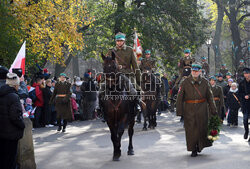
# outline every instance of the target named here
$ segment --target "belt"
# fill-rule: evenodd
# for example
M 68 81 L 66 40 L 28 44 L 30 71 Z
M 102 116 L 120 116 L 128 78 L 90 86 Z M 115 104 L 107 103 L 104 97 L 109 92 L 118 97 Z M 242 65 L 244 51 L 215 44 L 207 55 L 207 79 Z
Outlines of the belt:
M 218 97 L 214 97 L 215 102 L 216 101 L 220 101 L 220 98 Z
M 57 97 L 66 97 L 66 94 L 59 94 L 57 95 L 55 96 Z
M 187 100 L 184 102 L 189 103 L 202 103 L 206 101 L 206 99 L 202 99 L 200 100 Z

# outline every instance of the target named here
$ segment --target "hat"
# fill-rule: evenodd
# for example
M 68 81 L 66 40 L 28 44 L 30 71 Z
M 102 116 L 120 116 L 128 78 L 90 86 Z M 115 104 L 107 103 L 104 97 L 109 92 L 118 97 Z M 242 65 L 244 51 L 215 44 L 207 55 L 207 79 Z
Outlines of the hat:
M 32 105 L 32 99 L 28 98 L 26 100 L 26 104 Z
M 217 77 L 222 77 L 224 76 L 220 73 L 219 72 Z
M 250 68 L 246 67 L 243 69 L 243 73 L 247 74 L 250 73 Z
M 240 59 L 239 63 L 240 62 L 244 63 L 244 60 L 243 59 Z
M 201 57 L 202 60 L 206 60 L 207 58 L 203 56 L 204 57 Z
M 145 52 L 145 54 L 151 54 L 151 51 L 147 49 Z
M 44 73 L 48 73 L 48 69 L 46 68 L 43 69 Z
M 90 74 L 86 72 L 85 74 L 84 72 L 84 77 L 87 78 L 91 77 L 90 76 Z
M 192 70 L 195 71 L 200 71 L 198 70 L 202 69 L 201 65 L 197 63 L 193 64 L 192 65 Z
M 217 73 L 213 76 L 218 77 L 218 73 Z
M 64 76 L 66 79 L 67 75 L 64 73 L 60 73 L 60 76 Z
M 142 58 L 141 56 L 138 60 L 140 61 L 144 59 Z
M 233 80 L 234 79 L 230 78 L 229 77 L 228 82 L 233 82 Z
M 222 64 L 222 66 L 226 66 L 226 64 Z
M 186 49 L 185 48 L 184 53 L 191 53 L 191 50 L 190 49 Z
M 120 32 L 116 34 L 115 37 L 116 42 L 117 40 L 121 40 L 125 41 L 126 37 L 126 35 Z
M 217 80 L 215 76 L 211 76 L 210 75 L 209 80 L 214 79 L 212 80 Z
M 227 72 L 226 74 L 227 76 L 231 76 L 233 75 L 229 72 Z
M 7 75 L 6 77 L 7 73 L 9 73 L 8 69 L 5 67 L 0 65 L 0 79 L 6 79 Z
M 160 76 L 160 73 L 156 72 L 158 73 L 155 73 L 155 76 Z
M 19 86 L 20 82 L 19 77 L 18 78 L 17 74 L 13 73 L 8 73 L 7 76 L 6 80 L 6 84 L 12 87 L 17 86 Z
M 71 97 L 75 99 L 76 99 L 76 94 L 74 93 L 72 93 Z

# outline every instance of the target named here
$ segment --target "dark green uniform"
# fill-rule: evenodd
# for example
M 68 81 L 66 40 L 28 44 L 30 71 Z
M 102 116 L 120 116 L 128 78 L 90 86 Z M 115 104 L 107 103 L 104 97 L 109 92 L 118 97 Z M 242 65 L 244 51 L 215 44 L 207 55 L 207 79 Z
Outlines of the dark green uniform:
M 71 99 L 71 94 L 70 87 L 71 89 L 71 84 L 67 82 L 57 82 L 55 86 L 54 91 L 51 98 L 51 103 L 55 103 L 55 107 L 57 114 L 57 118 L 60 119 L 71 120 L 72 118 Z M 66 96 L 63 96 L 64 95 Z
M 147 70 L 153 72 L 154 72 L 156 67 L 155 68 L 155 63 L 156 61 L 154 59 L 150 58 L 144 58 L 141 62 L 140 68 L 142 72 L 147 71 Z
M 228 73 L 228 69 L 224 68 L 221 68 L 219 72 L 223 75 L 223 78 L 225 78 L 227 73 Z
M 222 117 L 222 110 L 226 110 L 222 108 L 224 108 L 224 97 L 222 87 L 221 87 L 217 85 L 214 86 L 211 87 L 211 88 L 214 98 L 214 99 L 216 106 L 219 117 Z
M 206 73 L 206 76 L 209 75 L 209 66 L 207 62 L 202 62 L 202 69 L 204 69 Z
M 216 107 L 210 85 L 205 78 L 199 76 L 196 81 L 194 79 L 191 75 L 183 81 L 180 87 L 177 97 L 176 111 L 178 116 L 184 116 L 184 124 L 186 136 L 187 148 L 188 151 L 197 151 L 195 150 L 201 151 L 205 147 L 212 146 L 211 142 L 207 139 L 208 121 L 209 114 L 208 105 L 214 115 L 216 111 Z
M 245 67 L 244 63 L 243 65 L 239 65 L 237 72 L 238 76 L 237 74 L 238 78 L 240 77 L 244 77 L 243 72 L 243 70 Z

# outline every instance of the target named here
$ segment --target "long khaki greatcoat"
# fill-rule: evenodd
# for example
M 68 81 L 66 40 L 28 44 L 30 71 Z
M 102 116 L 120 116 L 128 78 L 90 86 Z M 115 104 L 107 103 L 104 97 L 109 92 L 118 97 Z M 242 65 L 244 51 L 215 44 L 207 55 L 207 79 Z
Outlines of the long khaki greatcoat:
M 219 100 L 215 100 L 215 102 L 217 110 L 219 117 L 223 117 L 221 116 L 222 114 L 222 109 L 224 106 L 224 96 L 223 91 L 221 86 L 216 85 L 213 87 L 211 87 L 212 92 L 214 97 L 217 98 L 215 97 L 219 98 Z
M 70 87 L 71 89 L 71 84 L 67 82 L 59 82 L 57 83 L 56 83 L 53 94 L 52 95 L 50 102 L 53 103 L 55 103 L 55 108 L 57 112 L 57 118 L 66 119 L 70 120 L 71 119 L 72 119 L 71 99 L 71 94 Z M 59 95 L 65 95 L 63 94 L 67 95 L 64 97 L 56 97 Z
M 211 110 L 214 114 L 216 111 L 215 103 L 213 99 L 213 96 L 210 85 L 205 78 L 199 77 L 196 82 L 191 75 L 183 81 L 180 87 L 177 97 L 177 116 L 184 116 L 184 124 L 186 136 L 187 150 L 190 151 L 195 151 L 198 145 L 198 151 L 200 151 L 205 147 L 213 146 L 212 145 L 207 138 L 208 114 L 209 116 L 208 105 Z M 191 100 L 200 100 L 202 99 L 206 99 L 206 101 L 201 103 L 187 103 L 184 101 Z M 200 93 L 195 89 L 194 84 Z

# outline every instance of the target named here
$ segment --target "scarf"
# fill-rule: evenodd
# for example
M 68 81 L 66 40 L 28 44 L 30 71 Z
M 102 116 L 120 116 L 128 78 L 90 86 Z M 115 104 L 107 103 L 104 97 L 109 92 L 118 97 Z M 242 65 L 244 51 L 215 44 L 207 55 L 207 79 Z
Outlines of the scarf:
M 238 89 L 237 87 L 234 91 L 231 87 L 230 89 L 230 92 L 236 93 L 238 90 Z

